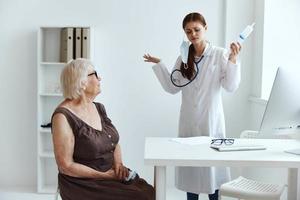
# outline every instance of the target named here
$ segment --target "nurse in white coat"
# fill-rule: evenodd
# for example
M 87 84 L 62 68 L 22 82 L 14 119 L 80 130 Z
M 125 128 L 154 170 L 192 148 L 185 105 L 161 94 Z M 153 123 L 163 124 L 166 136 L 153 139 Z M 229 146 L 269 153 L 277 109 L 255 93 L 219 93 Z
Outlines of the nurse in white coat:
M 172 94 L 177 93 L 181 91 L 182 96 L 182 100 L 179 123 L 179 137 L 208 136 L 219 138 L 225 138 L 225 125 L 221 91 L 223 87 L 227 91 L 232 92 L 237 89 L 240 81 L 240 67 L 237 61 L 237 57 L 241 49 L 240 43 L 231 43 L 230 48 L 230 53 L 226 53 L 225 49 L 213 46 L 205 40 L 205 35 L 207 27 L 204 17 L 198 13 L 190 13 L 183 19 L 183 28 L 191 44 L 188 48 L 188 53 L 187 64 L 183 64 L 183 55 L 179 56 L 172 71 L 176 70 L 172 75 L 172 82 L 171 79 L 171 74 L 161 60 L 148 54 L 144 55 L 145 62 L 151 62 L 156 64 L 153 67 L 154 72 L 165 91 Z M 176 167 L 176 187 L 181 190 L 186 191 L 188 200 L 198 199 L 199 193 L 204 193 L 209 194 L 209 200 L 218 200 L 218 190 L 222 184 L 230 180 L 229 169 L 224 167 Z

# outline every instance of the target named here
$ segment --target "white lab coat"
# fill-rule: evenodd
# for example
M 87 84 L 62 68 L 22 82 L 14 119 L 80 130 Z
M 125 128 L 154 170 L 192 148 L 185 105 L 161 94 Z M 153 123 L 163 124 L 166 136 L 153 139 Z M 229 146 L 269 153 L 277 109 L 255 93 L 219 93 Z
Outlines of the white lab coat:
M 222 87 L 229 92 L 235 91 L 238 87 L 240 80 L 240 64 L 234 64 L 228 60 L 227 54 L 225 49 L 209 45 L 208 43 L 203 53 L 205 56 L 199 64 L 199 74 L 193 82 L 183 88 L 175 87 L 170 80 L 170 73 L 162 62 L 153 66 L 153 69 L 164 90 L 172 94 L 182 91 L 182 100 L 179 123 L 179 137 L 208 136 L 220 138 L 225 138 L 225 125 L 221 91 Z M 181 190 L 198 194 L 203 193 L 212 194 L 224 183 L 230 181 L 230 175 L 229 168 L 223 167 L 176 167 L 175 171 L 176 173 L 176 187 Z M 178 85 L 186 81 L 179 72 L 173 78 Z M 173 69 L 180 69 L 181 57 L 179 56 Z

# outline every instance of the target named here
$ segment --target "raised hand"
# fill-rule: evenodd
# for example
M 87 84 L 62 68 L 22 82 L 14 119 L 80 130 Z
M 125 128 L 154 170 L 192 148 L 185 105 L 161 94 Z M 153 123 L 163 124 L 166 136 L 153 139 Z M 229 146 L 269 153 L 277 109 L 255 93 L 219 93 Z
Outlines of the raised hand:
M 237 57 L 240 51 L 241 51 L 241 47 L 240 43 L 236 42 L 232 42 L 230 45 L 230 51 L 231 51 L 229 56 L 229 60 L 234 63 L 236 63 Z
M 160 59 L 152 56 L 149 54 L 144 54 L 144 56 L 143 57 L 145 62 L 159 63 L 160 61 Z

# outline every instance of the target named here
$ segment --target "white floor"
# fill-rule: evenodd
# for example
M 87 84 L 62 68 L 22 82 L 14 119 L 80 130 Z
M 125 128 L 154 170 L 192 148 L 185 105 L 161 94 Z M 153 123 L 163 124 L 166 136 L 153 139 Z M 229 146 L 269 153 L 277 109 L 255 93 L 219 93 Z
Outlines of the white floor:
M 0 191 L 0 200 L 55 200 L 55 196 L 52 194 L 37 194 L 33 192 L 29 192 L 23 189 L 19 190 L 17 191 L 19 192 L 11 191 Z M 167 191 L 167 200 L 186 200 L 186 193 L 185 193 L 175 188 L 169 188 Z M 199 200 L 208 200 L 208 199 L 207 195 L 200 195 L 200 196 Z M 222 198 L 222 200 L 233 200 L 230 198 Z

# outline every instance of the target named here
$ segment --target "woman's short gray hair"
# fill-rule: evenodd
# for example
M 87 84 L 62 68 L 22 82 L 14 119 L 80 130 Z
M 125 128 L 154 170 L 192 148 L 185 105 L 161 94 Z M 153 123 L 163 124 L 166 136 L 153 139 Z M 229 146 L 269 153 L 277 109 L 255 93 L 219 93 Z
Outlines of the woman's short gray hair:
M 77 59 L 69 61 L 62 70 L 60 78 L 63 95 L 66 99 L 76 99 L 81 96 L 83 87 L 83 82 L 87 81 L 88 71 L 88 67 L 90 66 L 94 68 L 94 67 L 90 60 L 82 58 L 77 58 Z

